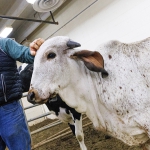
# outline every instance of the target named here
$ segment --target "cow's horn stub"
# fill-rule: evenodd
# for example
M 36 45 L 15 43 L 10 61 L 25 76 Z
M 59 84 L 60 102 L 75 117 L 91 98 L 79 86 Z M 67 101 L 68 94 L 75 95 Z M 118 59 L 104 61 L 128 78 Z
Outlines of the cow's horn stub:
M 72 49 L 72 48 L 79 47 L 82 45 L 78 43 L 70 40 L 67 42 L 67 46 Z

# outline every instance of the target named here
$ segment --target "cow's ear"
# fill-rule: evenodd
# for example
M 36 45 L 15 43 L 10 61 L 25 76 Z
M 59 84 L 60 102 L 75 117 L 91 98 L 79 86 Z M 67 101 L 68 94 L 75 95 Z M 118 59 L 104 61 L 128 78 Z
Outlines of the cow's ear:
M 83 50 L 81 51 L 76 52 L 70 57 L 75 59 L 77 59 L 75 58 L 82 60 L 87 68 L 92 71 L 97 72 L 101 72 L 102 74 L 102 76 L 103 78 L 108 76 L 108 72 L 104 69 L 104 60 L 102 56 L 99 52 L 95 51 Z

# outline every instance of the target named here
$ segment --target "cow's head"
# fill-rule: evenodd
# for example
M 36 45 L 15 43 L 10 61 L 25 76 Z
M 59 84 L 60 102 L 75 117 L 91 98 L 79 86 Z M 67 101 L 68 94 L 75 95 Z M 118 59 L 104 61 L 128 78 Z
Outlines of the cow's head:
M 63 89 L 64 89 L 69 85 L 71 80 L 75 80 L 75 76 L 80 76 L 81 73 L 84 66 L 90 70 L 91 71 L 97 72 L 101 72 L 103 78 L 104 77 L 105 77 L 109 74 L 105 71 L 104 66 L 104 61 L 102 56 L 99 52 L 86 50 L 81 50 L 73 49 L 80 46 L 80 44 L 76 42 L 74 42 L 67 37 L 62 36 L 58 36 L 50 39 L 44 42 L 38 51 L 35 57 L 34 64 L 34 69 L 31 81 L 31 86 L 27 97 L 29 101 L 34 101 L 37 103 L 45 103 L 48 99 L 49 97 L 53 97 Z M 82 64 L 82 66 L 79 65 Z
M 29 91 L 31 79 L 33 71 L 33 64 L 29 64 L 23 63 L 22 66 L 21 66 L 18 68 L 19 74 L 21 80 L 23 92 L 28 92 Z M 62 99 L 58 96 L 56 97 L 52 98 L 54 99 L 49 99 L 48 102 L 49 103 L 56 101 L 57 101 L 57 99 L 61 100 Z M 36 104 L 36 102 L 31 100 L 32 101 L 29 100 L 30 103 L 35 104 Z

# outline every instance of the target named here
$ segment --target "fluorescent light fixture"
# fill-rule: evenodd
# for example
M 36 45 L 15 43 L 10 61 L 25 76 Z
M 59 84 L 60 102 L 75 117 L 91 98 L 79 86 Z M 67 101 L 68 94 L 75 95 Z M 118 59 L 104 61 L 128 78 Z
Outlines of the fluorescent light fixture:
M 29 3 L 34 4 L 34 2 L 37 0 L 25 0 Z
M 5 27 L 0 34 L 0 37 L 6 38 L 12 31 L 14 29 L 11 27 Z

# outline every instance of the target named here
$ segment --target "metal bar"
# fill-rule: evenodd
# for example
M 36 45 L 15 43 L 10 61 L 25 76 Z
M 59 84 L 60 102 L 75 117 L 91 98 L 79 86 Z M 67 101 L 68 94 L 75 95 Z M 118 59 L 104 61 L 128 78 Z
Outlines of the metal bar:
M 28 93 L 26 91 L 24 94 L 23 92 L 22 98 L 25 97 L 27 97 Z
M 50 137 L 32 146 L 31 150 L 32 148 L 32 150 L 38 147 L 40 147 L 45 144 L 49 142 L 53 141 L 59 138 L 69 134 L 73 132 L 71 131 L 67 131 L 69 132 L 66 132 L 60 135 L 56 136 L 52 138 L 50 138 Z M 92 122 L 90 122 L 84 125 L 83 124 L 83 128 L 88 126 L 92 124 Z
M 58 25 L 58 22 L 54 22 L 41 20 L 33 19 L 29 19 L 17 17 L 11 16 L 0 15 L 0 18 L 7 19 L 19 20 L 23 20 L 27 21 L 36 22 L 45 23 L 54 24 Z
M 53 123 L 50 124 L 42 127 L 36 130 L 31 132 L 31 136 L 32 135 L 34 134 L 42 131 L 52 127 L 62 123 L 59 119 L 57 122 Z
M 27 107 L 24 107 L 24 110 L 34 107 L 39 106 L 39 104 L 34 104 L 36 105 L 31 105 Z M 28 93 L 26 92 L 25 94 L 24 92 L 22 98 L 27 96 Z
M 37 106 L 41 106 L 38 104 L 34 104 L 36 105 L 27 106 L 29 107 L 24 107 L 24 110 L 32 108 Z
M 31 122 L 32 121 L 43 117 L 51 114 L 50 112 L 43 114 L 37 117 L 32 118 L 28 120 L 27 121 L 27 122 Z
M 50 12 L 53 22 L 55 22 L 52 12 L 50 10 Z

